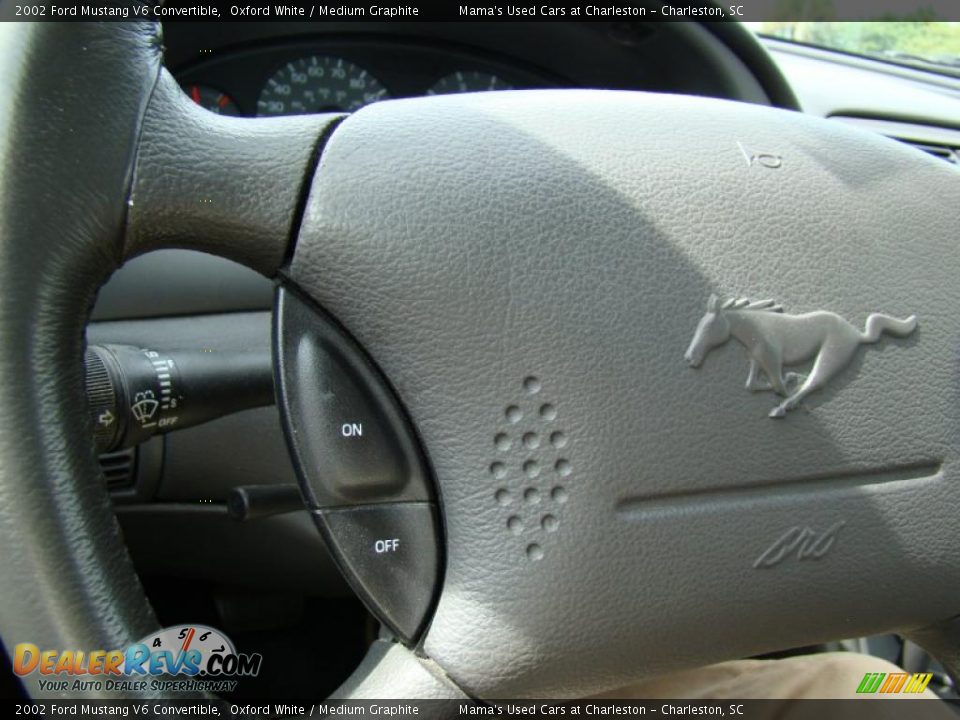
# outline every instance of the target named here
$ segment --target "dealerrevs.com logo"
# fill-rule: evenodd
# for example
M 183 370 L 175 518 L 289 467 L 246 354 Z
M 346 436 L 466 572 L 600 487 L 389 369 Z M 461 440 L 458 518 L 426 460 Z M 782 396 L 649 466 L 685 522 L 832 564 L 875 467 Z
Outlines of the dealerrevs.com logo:
M 37 673 L 44 677 L 38 681 L 41 691 L 141 691 L 145 690 L 230 692 L 236 687 L 238 677 L 254 677 L 259 673 L 263 658 L 259 653 L 247 654 L 237 652 L 232 641 L 219 630 L 204 625 L 181 625 L 169 627 L 147 636 L 124 649 L 104 650 L 69 650 L 41 649 L 33 643 L 19 643 L 14 647 L 13 668 L 18 677 Z

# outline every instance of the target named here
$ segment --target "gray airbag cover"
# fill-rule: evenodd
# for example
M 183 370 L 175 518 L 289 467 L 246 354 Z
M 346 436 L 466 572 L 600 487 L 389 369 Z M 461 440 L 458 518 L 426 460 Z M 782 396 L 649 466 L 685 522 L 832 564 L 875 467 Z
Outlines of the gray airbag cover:
M 908 627 L 960 613 L 960 488 L 957 483 L 957 342 L 960 337 L 960 174 L 946 164 L 886 139 L 798 114 L 720 101 L 632 93 L 551 90 L 378 103 L 351 116 L 335 131 L 321 158 L 289 276 L 346 326 L 382 367 L 412 417 L 436 474 L 447 539 L 445 583 L 423 650 L 466 691 L 479 696 L 580 695 L 616 686 L 638 676 L 827 639 Z M 683 357 L 711 296 L 776 300 L 791 314 L 829 311 L 862 331 L 870 313 L 920 320 L 916 329 L 860 350 L 824 385 L 777 421 L 767 415 L 782 397 L 744 389 L 749 363 L 739 342 L 716 347 L 696 370 Z

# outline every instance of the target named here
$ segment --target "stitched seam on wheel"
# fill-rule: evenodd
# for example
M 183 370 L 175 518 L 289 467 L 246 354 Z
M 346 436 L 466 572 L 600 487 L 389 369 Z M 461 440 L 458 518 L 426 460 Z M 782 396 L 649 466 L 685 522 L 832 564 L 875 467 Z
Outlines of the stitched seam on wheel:
M 129 164 L 123 213 L 123 223 L 120 253 L 115 269 L 119 267 L 125 260 L 129 259 L 128 252 L 131 246 L 130 239 L 130 215 L 139 172 L 140 152 L 145 126 L 146 115 L 158 89 L 163 71 L 163 51 L 161 31 L 152 33 L 153 42 L 159 45 L 158 55 L 159 59 L 150 89 L 140 110 L 132 156 Z M 159 24 L 155 23 L 155 27 L 160 28 Z

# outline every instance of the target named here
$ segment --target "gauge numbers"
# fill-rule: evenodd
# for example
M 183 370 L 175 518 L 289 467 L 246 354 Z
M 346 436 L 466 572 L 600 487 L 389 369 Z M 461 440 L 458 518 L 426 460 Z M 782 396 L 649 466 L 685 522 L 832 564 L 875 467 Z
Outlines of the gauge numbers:
M 513 89 L 511 85 L 493 74 L 477 71 L 457 71 L 442 78 L 426 91 L 428 95 L 507 90 Z
M 139 641 L 150 649 L 187 651 L 188 650 L 199 650 L 204 653 L 222 653 L 237 654 L 232 641 L 213 628 L 203 625 L 179 625 L 166 628 L 158 632 L 146 636 Z
M 381 83 L 366 70 L 344 59 L 330 56 L 310 56 L 287 63 L 268 79 L 260 95 L 257 105 L 258 114 L 262 116 L 291 115 L 321 112 L 352 112 L 365 105 L 388 97 L 388 93 Z

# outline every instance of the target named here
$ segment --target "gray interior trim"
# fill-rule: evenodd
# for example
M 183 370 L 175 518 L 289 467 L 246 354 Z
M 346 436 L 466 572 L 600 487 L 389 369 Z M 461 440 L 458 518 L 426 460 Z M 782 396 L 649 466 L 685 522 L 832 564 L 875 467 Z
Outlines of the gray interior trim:
M 96 321 L 262 310 L 270 310 L 273 294 L 273 283 L 261 275 L 233 261 L 196 251 L 170 249 L 156 251 L 131 259 L 118 269 L 100 291 L 91 318 Z
M 379 639 L 372 644 L 366 657 L 357 669 L 331 697 L 331 701 L 342 700 L 441 699 L 451 700 L 467 699 L 466 695 L 433 663 L 401 645 L 387 639 Z
M 890 119 L 850 116 L 837 114 L 830 117 L 835 120 L 848 123 L 860 128 L 909 142 L 944 146 L 945 147 L 960 148 L 960 129 L 952 129 L 947 127 L 911 122 L 903 122 Z
M 825 117 L 835 115 L 865 116 L 957 128 L 960 111 L 960 79 L 911 69 L 836 52 L 765 39 L 764 44 L 792 86 L 805 112 Z

